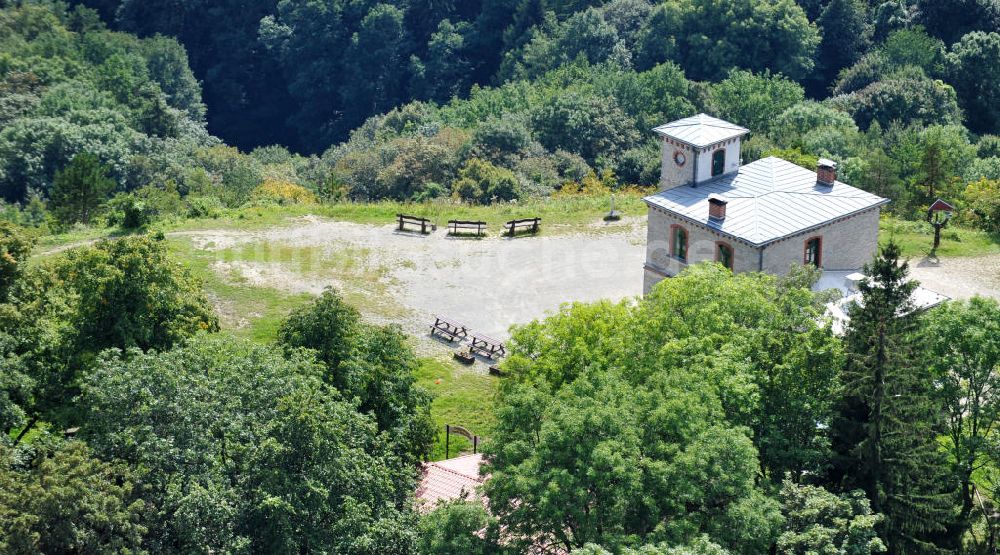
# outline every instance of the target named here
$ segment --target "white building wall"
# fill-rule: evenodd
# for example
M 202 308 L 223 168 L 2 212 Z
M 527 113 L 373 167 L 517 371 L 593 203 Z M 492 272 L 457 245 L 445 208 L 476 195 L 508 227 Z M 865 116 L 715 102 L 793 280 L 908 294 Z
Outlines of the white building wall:
M 696 181 L 700 183 L 712 178 L 711 172 L 712 164 L 712 157 L 715 152 L 720 149 L 724 149 L 726 154 L 723 174 L 727 174 L 738 170 L 740 165 L 740 138 L 735 138 L 720 144 L 711 146 L 703 150 L 698 154 L 697 171 Z

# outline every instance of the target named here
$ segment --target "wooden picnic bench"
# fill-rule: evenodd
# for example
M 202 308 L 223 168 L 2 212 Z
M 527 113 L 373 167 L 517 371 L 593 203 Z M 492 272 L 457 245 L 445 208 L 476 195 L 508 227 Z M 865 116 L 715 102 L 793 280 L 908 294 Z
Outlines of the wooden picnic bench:
M 535 218 L 520 219 L 508 221 L 504 225 L 506 235 L 514 236 L 517 232 L 519 228 L 530 233 L 537 233 L 539 230 L 541 218 L 537 217 Z
M 475 334 L 471 339 L 470 350 L 490 359 L 495 359 L 506 355 L 504 344 L 498 340 L 492 338 L 481 334 Z
M 435 321 L 431 326 L 430 335 L 438 334 L 450 341 L 467 338 L 468 333 L 467 325 L 461 324 L 440 316 L 436 316 Z
M 474 231 L 475 235 L 484 235 L 486 230 L 486 222 L 481 221 L 448 220 L 448 233 L 452 235 L 456 235 L 466 230 Z
M 407 230 L 405 226 L 410 225 L 415 227 L 419 227 L 419 232 L 423 234 L 429 234 L 431 231 L 436 230 L 436 225 L 432 223 L 430 219 L 402 214 L 397 214 L 398 227 L 398 231 L 405 231 Z

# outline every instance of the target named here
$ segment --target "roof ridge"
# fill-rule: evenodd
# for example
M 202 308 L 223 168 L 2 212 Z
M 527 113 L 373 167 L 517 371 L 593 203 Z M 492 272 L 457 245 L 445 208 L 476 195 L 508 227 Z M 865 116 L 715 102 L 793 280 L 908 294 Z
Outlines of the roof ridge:
M 428 464 L 427 467 L 434 467 L 448 473 L 465 478 L 473 480 L 478 482 L 482 481 L 481 476 L 474 476 L 445 467 L 438 464 L 443 461 L 436 461 Z

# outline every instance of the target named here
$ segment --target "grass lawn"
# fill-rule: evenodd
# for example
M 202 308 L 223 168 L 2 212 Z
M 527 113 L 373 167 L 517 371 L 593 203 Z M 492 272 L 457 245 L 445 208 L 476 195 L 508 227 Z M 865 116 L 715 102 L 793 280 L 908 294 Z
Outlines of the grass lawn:
M 423 358 L 416 376 L 418 385 L 433 393 L 432 416 L 438 428 L 437 440 L 433 446 L 431 456 L 432 460 L 439 460 L 445 458 L 445 424 L 460 425 L 476 435 L 488 437 L 492 429 L 493 423 L 492 405 L 498 378 L 476 371 L 481 369 L 482 362 L 474 369 L 467 368 L 447 358 Z M 460 453 L 472 451 L 471 441 L 453 434 L 450 440 L 450 457 Z
M 903 256 L 911 258 L 922 258 L 930 252 L 933 242 L 933 228 L 926 222 L 900 220 L 886 215 L 880 222 L 880 243 L 884 244 L 892 239 L 900 246 Z M 950 226 L 942 230 L 941 245 L 937 252 L 939 257 L 967 257 L 1000 254 L 1000 237 L 972 229 Z
M 172 253 L 204 284 L 204 288 L 215 308 L 223 328 L 237 336 L 261 342 L 275 341 L 281 323 L 292 309 L 310 302 L 314 297 L 308 294 L 293 294 L 266 287 L 253 287 L 243 283 L 235 276 L 222 276 L 210 266 L 217 261 L 234 261 L 242 259 L 234 252 L 211 252 L 198 249 L 187 238 L 169 239 L 169 247 Z
M 543 233 L 568 233 L 584 229 L 597 231 L 601 228 L 591 228 L 610 210 L 610 198 L 605 195 L 580 195 L 534 198 L 514 203 L 490 205 L 471 205 L 443 199 L 417 203 L 392 201 L 364 202 L 343 202 L 319 204 L 253 206 L 219 211 L 218 217 L 189 219 L 178 217 L 155 222 L 144 231 L 161 231 L 165 233 L 213 229 L 259 230 L 288 224 L 293 219 L 311 215 L 357 223 L 383 225 L 394 222 L 398 213 L 429 218 L 442 227 L 451 219 L 486 221 L 492 233 L 499 233 L 503 223 L 512 219 L 541 217 Z M 36 252 L 43 252 L 93 240 L 129 234 L 117 228 L 93 227 L 78 227 L 66 232 L 39 236 Z M 615 208 L 625 217 L 637 217 L 646 215 L 646 206 L 642 199 L 645 193 L 634 190 L 615 192 Z
M 313 215 L 351 222 L 383 225 L 395 222 L 397 214 L 402 213 L 431 219 L 440 226 L 444 226 L 449 219 L 486 221 L 489 226 L 498 232 L 503 223 L 510 220 L 537 216 L 542 218 L 544 228 L 555 226 L 555 232 L 564 229 L 571 231 L 581 225 L 599 221 L 610 210 L 610 198 L 604 195 L 574 195 L 561 197 L 528 199 L 520 202 L 491 205 L 470 205 L 442 199 L 420 203 L 405 203 L 394 201 L 383 201 L 368 203 L 342 202 L 329 204 L 250 207 L 225 211 L 216 218 L 181 220 L 157 224 L 156 228 L 165 231 L 236 228 L 245 229 L 264 228 L 282 224 L 291 218 Z M 641 216 L 646 214 L 646 204 L 642 201 L 643 193 L 634 191 L 616 193 L 616 208 L 624 216 Z
M 364 264 L 367 252 L 345 252 L 320 256 L 285 247 L 258 243 L 213 251 L 197 248 L 188 237 L 172 237 L 168 239 L 171 252 L 201 279 L 216 308 L 224 330 L 237 336 L 260 342 L 274 342 L 279 327 L 290 311 L 311 301 L 315 297 L 308 293 L 287 293 L 271 287 L 251 285 L 235 272 L 218 272 L 212 265 L 264 262 L 278 262 L 286 269 L 306 279 L 315 273 L 339 278 L 350 286 L 340 289 L 349 303 L 371 309 L 372 298 L 383 298 L 369 291 L 380 286 L 376 278 L 381 270 Z M 418 384 L 433 394 L 432 415 L 438 428 L 438 436 L 432 448 L 432 460 L 445 458 L 445 424 L 460 425 L 481 436 L 488 436 L 492 426 L 491 406 L 497 378 L 468 369 L 443 356 L 439 358 L 422 358 L 416 376 Z M 451 438 L 451 455 L 472 450 L 471 442 L 454 434 Z M 388 302 L 385 307 L 375 307 L 387 314 L 398 308 Z

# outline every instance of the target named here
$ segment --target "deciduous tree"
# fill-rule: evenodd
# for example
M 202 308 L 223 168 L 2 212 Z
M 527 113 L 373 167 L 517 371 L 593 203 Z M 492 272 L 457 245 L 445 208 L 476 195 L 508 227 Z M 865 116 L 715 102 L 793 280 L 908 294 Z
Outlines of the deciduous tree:
M 959 481 L 962 504 L 960 522 L 969 527 L 968 520 L 975 506 L 973 475 L 990 462 L 989 457 L 991 436 L 1000 419 L 1000 305 L 993 299 L 975 297 L 970 300 L 949 302 L 928 314 L 922 338 L 927 350 L 927 363 L 937 376 L 938 391 L 946 411 L 949 458 Z
M 164 353 L 106 352 L 83 382 L 80 403 L 84 410 L 86 439 L 100 456 L 118 459 L 142 471 L 137 486 L 148 506 L 141 522 L 151 530 L 143 547 L 156 554 L 210 549 L 219 552 L 272 552 L 413 553 L 416 521 L 407 504 L 413 488 L 413 467 L 397 459 L 373 420 L 322 382 L 323 366 L 300 353 L 287 358 L 277 349 L 210 335 Z

